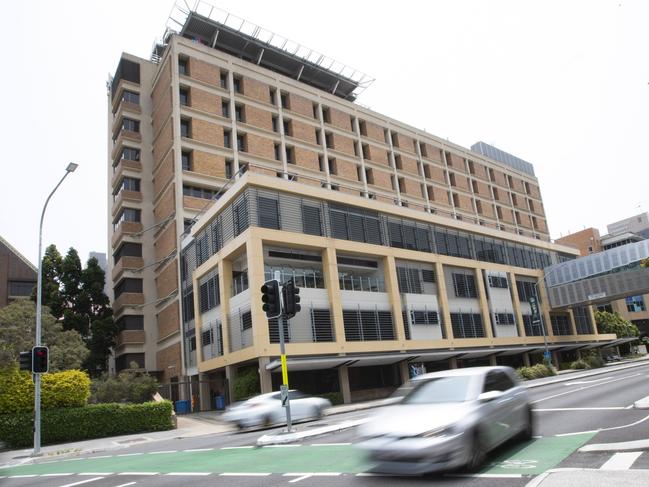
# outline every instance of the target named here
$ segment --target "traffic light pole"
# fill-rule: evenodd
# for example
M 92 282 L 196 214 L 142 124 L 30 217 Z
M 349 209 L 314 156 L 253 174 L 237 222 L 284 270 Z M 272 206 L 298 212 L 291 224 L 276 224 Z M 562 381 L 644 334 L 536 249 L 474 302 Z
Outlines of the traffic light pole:
M 284 325 L 288 322 L 283 307 L 283 299 L 279 298 L 281 313 L 278 318 L 278 322 L 280 345 L 280 353 L 282 376 L 282 387 L 285 391 L 286 397 L 285 405 L 287 424 L 287 432 L 291 432 L 292 428 L 290 404 L 287 367 L 285 349 Z M 279 282 L 281 278 L 281 271 L 275 271 L 274 278 Z M 281 289 L 280 291 L 280 297 L 282 294 Z

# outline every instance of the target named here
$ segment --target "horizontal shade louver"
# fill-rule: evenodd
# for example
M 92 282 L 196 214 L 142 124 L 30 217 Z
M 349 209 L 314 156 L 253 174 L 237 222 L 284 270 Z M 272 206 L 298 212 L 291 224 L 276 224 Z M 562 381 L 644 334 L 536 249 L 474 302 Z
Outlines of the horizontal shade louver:
M 476 313 L 451 313 L 451 321 L 454 338 L 483 338 L 485 335 L 481 315 Z
M 321 212 L 319 207 L 308 206 L 306 205 L 302 205 L 303 230 L 305 234 L 321 236 L 322 234 L 322 229 Z
M 280 229 L 279 205 L 277 199 L 267 198 L 262 196 L 258 196 L 257 203 L 258 223 L 260 227 L 274 229 Z
M 387 311 L 367 310 L 343 310 L 343 316 L 346 341 L 363 341 L 394 340 L 394 330 L 392 316 L 391 312 Z

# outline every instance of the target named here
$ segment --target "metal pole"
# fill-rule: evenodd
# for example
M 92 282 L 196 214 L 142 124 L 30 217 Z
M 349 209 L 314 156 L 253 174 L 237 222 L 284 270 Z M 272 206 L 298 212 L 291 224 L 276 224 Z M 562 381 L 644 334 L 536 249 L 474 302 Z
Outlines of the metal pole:
M 283 285 L 280 290 L 280 305 L 281 313 L 278 319 L 278 323 L 280 343 L 280 353 L 282 373 L 282 383 L 287 390 L 286 410 L 287 428 L 287 432 L 291 432 L 292 428 L 290 405 L 290 398 L 288 384 L 288 380 L 285 349 L 284 324 L 287 320 L 285 316 L 283 298 Z M 281 275 L 281 271 L 275 271 L 275 275 L 274 278 L 279 282 Z
M 543 312 L 539 297 L 538 285 L 538 281 L 534 283 L 535 285 L 535 296 L 538 304 L 539 310 L 539 317 L 542 331 L 543 335 L 545 352 L 544 355 L 544 362 L 549 353 L 548 347 L 547 336 L 547 332 L 543 315 Z M 545 280 L 545 276 L 541 279 Z
M 42 211 L 39 228 L 38 261 L 37 288 L 36 321 L 36 329 L 35 346 L 41 346 L 41 338 L 42 332 L 41 328 L 42 304 L 42 233 L 44 217 L 47 206 L 51 198 L 67 176 L 77 168 L 76 164 L 70 163 L 66 169 L 66 172 L 52 191 L 47 198 Z M 33 374 L 35 387 L 34 404 L 34 449 L 33 456 L 40 455 L 41 439 L 41 385 L 40 374 Z

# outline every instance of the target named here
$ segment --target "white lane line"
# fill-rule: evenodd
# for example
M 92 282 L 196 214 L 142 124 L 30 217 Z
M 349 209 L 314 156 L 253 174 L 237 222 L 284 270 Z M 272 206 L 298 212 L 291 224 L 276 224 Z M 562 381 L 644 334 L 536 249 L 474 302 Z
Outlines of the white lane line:
M 598 382 L 605 380 L 613 379 L 613 377 L 608 376 L 610 377 L 604 377 L 597 379 L 578 381 L 572 381 L 564 383 L 564 386 L 590 384 Z
M 114 474 L 111 472 L 94 472 L 92 473 L 79 473 L 76 475 L 83 476 L 109 476 Z
M 162 451 L 150 452 L 148 454 L 154 455 L 155 454 L 164 454 L 175 453 L 179 451 L 177 450 L 170 450 L 166 451 Z
M 32 478 L 38 476 L 35 474 L 30 474 L 28 475 L 16 475 L 10 476 L 7 478 Z
M 596 433 L 600 431 L 601 430 L 590 430 L 586 431 L 574 432 L 569 433 L 565 433 L 554 435 L 557 437 L 569 436 L 578 435 L 589 433 Z
M 226 450 L 243 449 L 251 449 L 256 448 L 253 446 L 236 446 L 232 447 L 222 447 L 221 450 Z
M 269 476 L 272 474 L 270 473 L 243 473 L 231 472 L 228 472 L 224 473 L 220 473 L 219 476 Z
M 72 473 L 51 473 L 49 474 L 41 474 L 41 477 L 55 477 L 66 476 L 75 475 Z
M 126 454 L 122 454 L 116 455 L 117 457 L 121 457 L 138 456 L 143 455 L 143 453 L 128 453 Z
M 197 452 L 212 451 L 215 449 L 213 448 L 204 448 L 200 449 L 191 449 L 183 450 L 183 452 Z
M 600 467 L 600 470 L 628 470 L 637 459 L 643 452 L 641 451 L 639 452 L 626 452 L 616 453 L 606 462 Z
M 76 461 L 83 460 L 83 458 L 72 458 L 70 459 L 64 459 L 61 461 L 65 462 Z
M 494 478 L 492 479 L 499 478 L 522 478 L 524 474 L 489 474 L 485 473 L 483 474 L 446 474 L 445 477 L 452 477 L 475 478 Z
M 263 448 L 288 448 L 299 447 L 302 445 L 292 444 L 278 444 L 276 445 L 264 445 Z
M 136 476 L 151 476 L 158 475 L 158 472 L 121 472 L 123 473 L 119 473 L 116 475 L 123 476 L 127 476 L 131 475 Z
M 349 443 L 314 443 L 309 446 L 347 446 L 353 444 L 348 442 Z
M 634 407 L 635 403 L 634 403 L 630 405 L 625 407 L 624 409 L 632 409 Z
M 295 483 L 308 478 L 316 476 L 338 476 L 342 474 L 338 472 L 324 472 L 320 473 L 286 473 L 282 476 L 293 476 L 298 477 L 294 479 L 289 481 L 289 483 Z
M 125 487 L 136 484 L 136 483 L 134 480 L 133 482 L 129 482 L 124 484 L 120 484 L 120 485 L 114 487 Z
M 629 409 L 625 407 L 587 407 L 585 408 L 537 408 L 533 409 L 532 411 L 537 412 L 552 412 L 573 411 L 595 411 L 620 410 Z
M 634 374 L 613 379 L 607 382 L 598 382 L 598 383 L 582 387 L 573 390 L 567 391 L 553 395 L 543 398 L 532 401 L 531 400 L 531 404 L 536 404 L 536 403 L 551 399 L 573 393 L 582 391 L 590 388 L 599 386 L 603 385 L 628 378 L 635 377 L 642 374 L 638 373 L 638 374 Z
M 63 485 L 59 487 L 71 487 L 79 485 L 84 484 L 95 481 L 103 479 L 105 477 L 94 477 L 96 478 L 87 479 L 85 480 L 72 483 Z
M 170 472 L 163 475 L 170 476 L 208 476 L 212 473 L 210 472 Z
M 377 477 L 390 476 L 389 474 L 385 474 L 366 472 L 356 473 L 357 478 L 358 477 Z
M 114 456 L 112 455 L 103 455 L 101 456 L 90 457 L 87 459 L 95 459 L 110 458 Z

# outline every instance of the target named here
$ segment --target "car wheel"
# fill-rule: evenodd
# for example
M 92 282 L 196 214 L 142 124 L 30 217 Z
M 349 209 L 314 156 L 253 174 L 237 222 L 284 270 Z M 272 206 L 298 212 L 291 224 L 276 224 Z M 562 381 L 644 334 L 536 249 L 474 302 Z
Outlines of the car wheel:
M 521 441 L 528 441 L 532 439 L 534 435 L 534 429 L 533 414 L 531 408 L 527 408 L 525 415 L 526 415 L 526 420 L 524 428 L 520 431 L 519 437 Z
M 321 408 L 317 407 L 315 407 L 312 412 L 311 417 L 316 420 L 317 420 L 321 419 L 323 415 L 322 410 Z
M 470 453 L 469 459 L 466 465 L 467 470 L 470 472 L 477 472 L 482 466 L 486 458 L 486 448 L 483 440 L 480 434 L 476 431 L 473 436 Z

